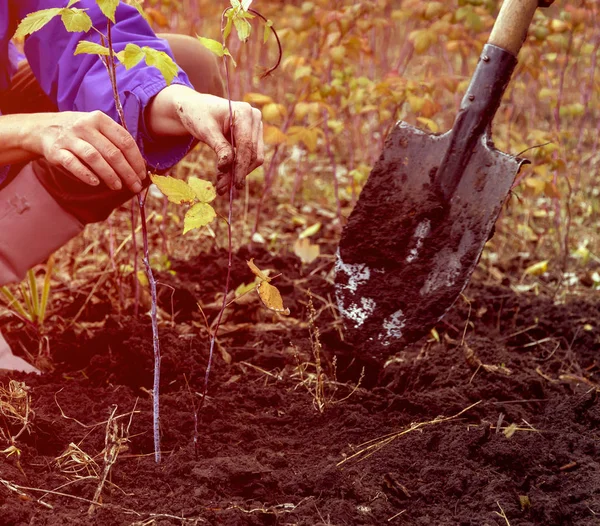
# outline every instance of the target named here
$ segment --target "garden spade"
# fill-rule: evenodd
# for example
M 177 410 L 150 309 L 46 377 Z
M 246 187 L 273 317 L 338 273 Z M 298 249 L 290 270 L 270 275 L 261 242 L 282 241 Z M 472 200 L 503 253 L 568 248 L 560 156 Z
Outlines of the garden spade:
M 366 184 L 342 234 L 336 261 L 335 286 L 337 300 L 349 341 L 371 354 L 389 354 L 427 334 L 453 304 L 468 283 L 521 165 L 526 161 L 496 150 L 491 139 L 491 124 L 517 62 L 517 58 L 539 0 L 505 0 L 486 44 L 451 130 L 444 134 L 432 135 L 402 122 L 398 123 L 388 137 L 383 151 Z M 538 3 L 548 7 L 552 0 Z

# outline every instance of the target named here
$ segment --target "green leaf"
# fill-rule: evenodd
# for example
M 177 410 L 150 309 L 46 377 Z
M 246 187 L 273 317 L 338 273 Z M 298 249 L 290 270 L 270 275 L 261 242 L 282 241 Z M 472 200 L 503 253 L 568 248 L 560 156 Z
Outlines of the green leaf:
M 193 190 L 199 202 L 208 203 L 212 201 L 216 198 L 216 192 L 215 188 L 211 182 L 197 178 L 192 176 L 188 180 L 188 184 Z
M 197 36 L 198 39 L 203 46 L 216 55 L 220 57 L 224 57 L 224 54 L 229 54 L 223 44 L 215 40 L 205 37 Z
M 94 42 L 86 41 L 80 41 L 77 46 L 74 55 L 84 54 L 88 54 L 105 56 L 109 56 L 110 50 L 106 47 L 101 45 Z
M 51 21 L 55 17 L 61 14 L 62 8 L 51 8 L 47 9 L 41 10 L 28 14 L 20 23 L 15 33 L 14 37 L 24 37 L 33 33 L 41 29 Z
M 142 50 L 145 54 L 145 60 L 147 65 L 158 69 L 166 81 L 167 85 L 170 85 L 177 74 L 179 70 L 178 66 L 168 54 L 162 51 L 159 51 L 145 45 Z
M 318 222 L 302 231 L 299 236 L 299 239 L 302 239 L 310 237 L 318 233 L 322 226 L 321 222 Z
M 130 43 L 126 45 L 124 50 L 116 54 L 118 60 L 122 63 L 125 68 L 129 70 L 138 64 L 144 59 L 145 55 L 143 51 L 139 46 L 135 44 Z
M 212 206 L 207 203 L 195 203 L 187 212 L 184 219 L 184 228 L 183 235 L 189 231 L 207 225 L 215 219 L 216 213 Z
M 239 40 L 243 42 L 247 41 L 250 35 L 251 30 L 251 26 L 249 22 L 244 17 L 238 16 L 233 17 L 233 22 L 237 32 Z
M 70 8 L 71 7 L 80 1 L 81 0 L 70 0 L 67 6 L 67 8 Z
M 115 24 L 115 13 L 118 6 L 121 0 L 96 0 L 97 4 L 105 16 L 110 19 Z
M 61 10 L 61 18 L 66 30 L 69 32 L 88 32 L 92 26 L 92 21 L 85 11 L 77 8 L 65 8 Z
M 223 40 L 226 41 L 229 36 L 230 35 L 233 24 L 233 20 L 234 12 L 233 10 L 230 10 L 226 11 L 225 15 L 227 19 L 226 25 L 223 31 Z
M 264 30 L 263 39 L 263 43 L 267 43 L 270 33 L 271 33 L 271 29 L 273 25 L 273 23 L 270 19 L 265 23 Z
M 151 175 L 151 180 L 170 201 L 176 204 L 180 204 L 185 202 L 192 203 L 196 200 L 196 195 L 192 188 L 184 181 L 172 177 L 155 175 Z
M 145 12 L 143 8 L 142 1 L 140 0 L 129 0 L 128 4 L 131 5 L 136 8 L 136 9 L 141 16 L 147 21 L 148 21 L 148 16 Z

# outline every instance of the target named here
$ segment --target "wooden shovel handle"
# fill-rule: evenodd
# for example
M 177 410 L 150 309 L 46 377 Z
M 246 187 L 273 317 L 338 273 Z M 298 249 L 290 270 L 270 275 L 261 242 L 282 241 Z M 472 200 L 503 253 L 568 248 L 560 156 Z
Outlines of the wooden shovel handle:
M 527 35 L 527 32 L 538 4 L 538 0 L 504 0 L 499 14 L 489 38 L 488 43 L 504 49 L 517 56 Z

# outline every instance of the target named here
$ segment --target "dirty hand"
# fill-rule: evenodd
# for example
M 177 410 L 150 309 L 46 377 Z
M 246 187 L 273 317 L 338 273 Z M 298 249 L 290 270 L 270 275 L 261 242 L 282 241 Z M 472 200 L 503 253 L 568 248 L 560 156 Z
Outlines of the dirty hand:
M 190 134 L 214 150 L 218 159 L 217 191 L 223 195 L 230 187 L 230 176 L 233 172 L 234 182 L 237 189 L 243 188 L 246 176 L 264 162 L 263 124 L 261 112 L 244 102 L 232 102 L 233 117 L 233 135 L 230 126 L 229 100 L 211 95 L 199 93 L 182 85 L 172 85 L 161 91 L 154 99 L 149 109 L 148 121 L 151 132 L 156 135 L 169 135 L 173 136 Z M 232 134 L 234 138 L 235 152 L 230 140 Z
M 68 112 L 37 114 L 31 122 L 25 121 L 25 125 L 30 127 L 24 144 L 27 149 L 43 157 L 54 166 L 62 167 L 85 183 L 96 187 L 102 180 L 112 190 L 120 190 L 124 185 L 137 194 L 142 188 L 141 182 L 146 176 L 145 162 L 133 137 L 122 127 L 101 111 L 91 112 Z

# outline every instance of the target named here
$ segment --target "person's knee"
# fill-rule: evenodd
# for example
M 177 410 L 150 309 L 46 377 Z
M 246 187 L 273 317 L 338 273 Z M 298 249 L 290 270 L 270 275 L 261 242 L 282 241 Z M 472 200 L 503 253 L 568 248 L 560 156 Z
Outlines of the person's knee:
M 224 82 L 219 63 L 217 57 L 200 43 L 198 39 L 190 36 L 177 34 L 159 34 L 158 36 L 166 40 L 171 48 L 176 62 L 186 73 L 195 90 L 202 93 L 208 93 L 221 97 L 225 96 Z

